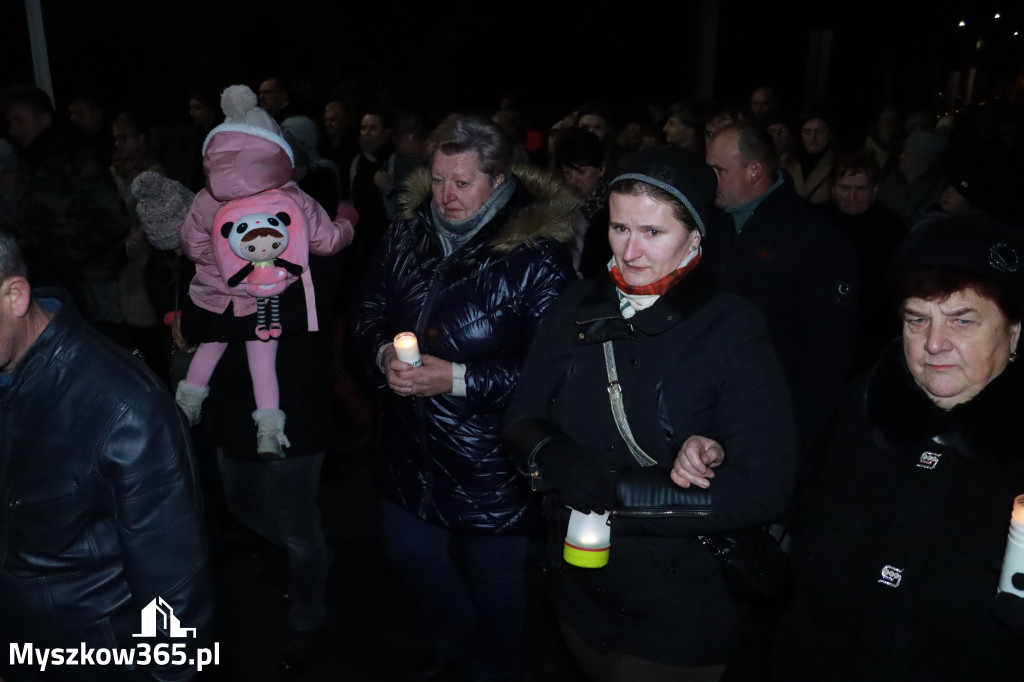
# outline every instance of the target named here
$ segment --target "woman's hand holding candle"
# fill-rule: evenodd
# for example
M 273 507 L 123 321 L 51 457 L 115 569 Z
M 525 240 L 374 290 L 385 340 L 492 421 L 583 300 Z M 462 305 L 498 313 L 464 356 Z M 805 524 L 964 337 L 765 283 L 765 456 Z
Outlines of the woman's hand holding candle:
M 420 355 L 421 365 L 416 367 L 400 359 L 394 347 L 389 345 L 384 351 L 382 362 L 387 371 L 386 377 L 389 387 L 398 395 L 404 397 L 428 397 L 451 392 L 453 386 L 452 363 L 443 359 L 428 355 Z

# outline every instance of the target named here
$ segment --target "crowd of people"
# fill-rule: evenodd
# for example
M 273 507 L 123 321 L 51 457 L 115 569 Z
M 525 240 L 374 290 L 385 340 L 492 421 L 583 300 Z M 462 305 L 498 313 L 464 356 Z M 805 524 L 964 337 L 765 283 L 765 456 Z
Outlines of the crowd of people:
M 234 522 L 246 525 L 288 556 L 288 616 L 279 656 L 282 673 L 301 676 L 329 642 L 325 597 L 334 550 L 326 540 L 317 503 L 321 471 L 343 442 L 376 460 L 379 545 L 422 616 L 431 649 L 409 669 L 412 680 L 520 680 L 529 555 L 542 555 L 547 591 L 567 647 L 586 677 L 595 681 L 1019 679 L 1024 649 L 1024 564 L 1010 568 L 1016 590 L 1000 589 L 1006 534 L 1024 460 L 1013 451 L 1024 384 L 1015 362 L 1024 306 L 1024 217 L 1014 192 L 1024 176 L 1024 112 L 1002 103 L 901 116 L 892 105 L 858 128 L 820 105 L 793 116 L 771 87 L 757 87 L 743 104 L 677 101 L 633 116 L 592 101 L 540 126 L 510 99 L 483 113 L 424 112 L 325 96 L 315 107 L 292 100 L 287 79 L 274 74 L 259 82 L 181 98 L 191 124 L 156 123 L 134 106 L 111 112 L 84 93 L 59 110 L 42 89 L 19 86 L 0 91 L 0 636 L 15 647 L 129 649 L 146 633 L 175 648 L 180 624 L 193 629 L 186 658 L 195 660 L 215 637 L 209 552 Z M 768 535 L 793 566 L 771 598 L 742 593 L 714 550 L 716 536 L 752 530 Z M 562 556 L 574 517 L 608 513 L 611 548 L 606 566 L 581 568 Z M 59 679 L 191 679 L 197 670 L 163 660 L 109 667 L 77 667 Z M 0 682 L 47 678 L 31 661 L 0 661 Z M 165 615 L 149 629 L 138 617 L 152 606 Z M 414 333 L 412 350 L 395 336 Z

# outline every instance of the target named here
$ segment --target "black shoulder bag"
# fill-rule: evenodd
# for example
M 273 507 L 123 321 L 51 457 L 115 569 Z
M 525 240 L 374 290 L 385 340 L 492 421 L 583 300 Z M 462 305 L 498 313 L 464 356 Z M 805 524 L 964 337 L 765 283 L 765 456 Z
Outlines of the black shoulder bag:
M 618 503 L 615 515 L 625 518 L 635 516 L 651 518 L 662 512 L 667 516 L 676 515 L 676 511 L 691 517 L 711 515 L 710 494 L 703 491 L 697 496 L 673 483 L 664 470 L 650 470 L 657 463 L 636 443 L 627 421 L 611 341 L 603 343 L 612 413 L 619 432 L 642 469 L 634 469 L 632 475 L 625 472 L 617 488 Z M 779 543 L 766 527 L 757 526 L 718 534 L 697 536 L 719 562 L 729 587 L 738 598 L 745 600 L 776 598 L 783 592 L 790 580 L 789 560 Z

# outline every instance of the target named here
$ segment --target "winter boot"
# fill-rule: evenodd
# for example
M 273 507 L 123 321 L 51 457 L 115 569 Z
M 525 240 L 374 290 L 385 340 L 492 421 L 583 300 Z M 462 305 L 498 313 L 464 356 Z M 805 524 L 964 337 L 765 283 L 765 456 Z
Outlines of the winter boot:
M 264 459 L 282 459 L 286 456 L 282 448 L 291 446 L 283 431 L 285 423 L 285 413 L 278 409 L 257 409 L 251 415 L 257 426 L 257 456 Z
M 195 426 L 200 422 L 202 403 L 209 394 L 209 386 L 200 387 L 187 384 L 183 381 L 180 381 L 177 386 L 175 398 L 177 403 L 181 408 L 188 419 L 191 426 Z

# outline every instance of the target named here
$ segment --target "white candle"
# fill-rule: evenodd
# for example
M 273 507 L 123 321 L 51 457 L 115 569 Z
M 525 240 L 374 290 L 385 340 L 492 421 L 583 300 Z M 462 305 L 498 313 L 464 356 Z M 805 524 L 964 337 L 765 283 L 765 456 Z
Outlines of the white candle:
M 1015 498 L 998 591 L 1011 593 L 1024 598 L 1024 494 Z
M 410 332 L 402 332 L 394 337 L 394 346 L 399 359 L 412 365 L 417 367 L 421 365 L 421 359 L 417 339 L 414 333 Z
M 609 512 L 585 514 L 574 509 L 571 512 L 563 550 L 563 557 L 567 563 L 584 568 L 598 568 L 607 565 L 610 549 L 610 527 L 608 523 Z

